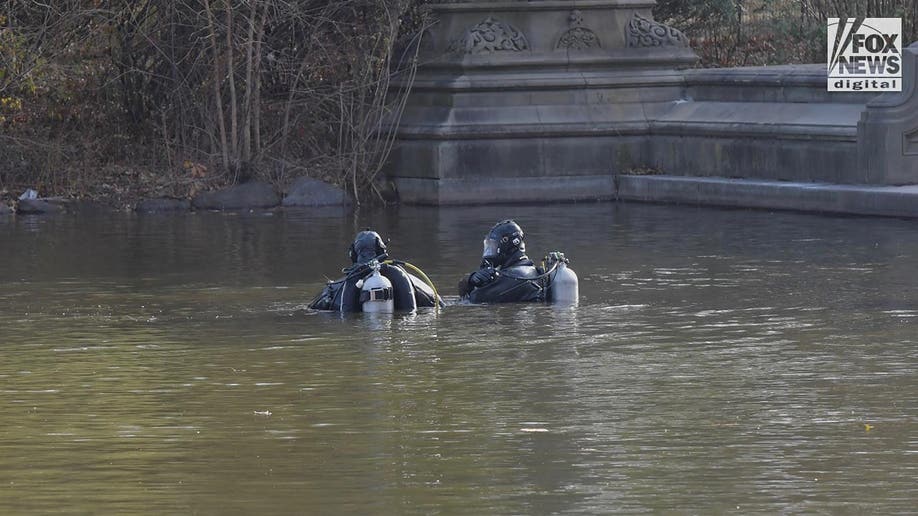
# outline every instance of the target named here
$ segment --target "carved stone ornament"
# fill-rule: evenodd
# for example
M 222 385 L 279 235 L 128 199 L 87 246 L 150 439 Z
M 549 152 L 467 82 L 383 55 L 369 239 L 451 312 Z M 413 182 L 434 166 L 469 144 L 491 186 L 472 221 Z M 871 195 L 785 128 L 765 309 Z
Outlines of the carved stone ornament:
M 529 44 L 524 34 L 511 25 L 489 16 L 483 21 L 468 29 L 457 39 L 450 44 L 449 50 L 456 53 L 465 54 L 476 54 L 500 52 L 521 52 L 529 49 Z
M 596 48 L 601 48 L 601 43 L 599 37 L 590 29 L 583 27 L 583 18 L 582 13 L 578 10 L 573 10 L 569 17 L 569 22 L 570 28 L 561 35 L 555 49 L 574 50 L 584 50 Z
M 676 46 L 685 47 L 689 46 L 688 38 L 682 33 L 676 29 L 655 21 L 646 18 L 635 12 L 626 29 L 627 47 L 636 47 Z

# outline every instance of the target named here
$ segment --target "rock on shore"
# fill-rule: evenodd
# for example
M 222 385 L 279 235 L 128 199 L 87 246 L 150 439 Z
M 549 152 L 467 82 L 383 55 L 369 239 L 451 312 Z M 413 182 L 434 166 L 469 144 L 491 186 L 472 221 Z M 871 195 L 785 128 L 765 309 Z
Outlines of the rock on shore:
M 139 202 L 134 210 L 139 213 L 157 213 L 183 211 L 188 211 L 191 207 L 191 202 L 186 199 L 158 198 L 146 199 Z
M 204 210 L 240 210 L 273 208 L 280 204 L 280 198 L 269 183 L 253 181 L 210 192 L 203 192 L 194 197 L 191 203 L 195 209 Z
M 29 215 L 34 214 L 47 214 L 62 212 L 62 207 L 58 204 L 39 199 L 30 199 L 20 199 L 17 208 L 17 213 Z
M 282 205 L 286 207 L 314 207 L 347 206 L 352 205 L 352 200 L 343 189 L 316 179 L 305 177 L 298 177 L 292 183 L 283 201 L 271 184 L 261 181 L 252 181 L 212 191 L 202 192 L 190 200 L 163 197 L 142 199 L 133 208 L 136 213 L 151 213 L 180 212 L 194 210 L 241 210 L 270 209 Z M 35 214 L 74 213 L 99 208 L 110 209 L 105 205 L 92 201 L 81 201 L 53 198 L 20 198 L 15 212 L 21 214 Z M 0 217 L 14 211 L 0 204 Z
M 286 196 L 283 200 L 283 206 L 288 207 L 310 207 L 327 206 L 350 205 L 351 200 L 342 189 L 324 182 L 308 177 L 300 177 L 295 179 L 289 188 Z

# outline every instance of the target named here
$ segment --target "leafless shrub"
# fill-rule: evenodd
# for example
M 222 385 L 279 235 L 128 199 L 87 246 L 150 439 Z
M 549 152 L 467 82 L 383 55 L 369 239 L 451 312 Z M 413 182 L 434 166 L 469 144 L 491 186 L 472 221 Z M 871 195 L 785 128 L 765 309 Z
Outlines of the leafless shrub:
M 69 0 L 48 5 L 23 1 L 7 1 L 0 26 L 0 97 L 27 99 L 33 119 L 13 129 L 24 144 L 31 140 L 36 147 L 72 138 L 107 142 L 76 145 L 78 158 L 68 161 L 101 167 L 110 161 L 156 163 L 165 170 L 179 170 L 190 161 L 231 183 L 259 175 L 282 185 L 293 174 L 307 173 L 346 186 L 359 201 L 374 191 L 376 179 L 393 142 L 391 121 L 397 120 L 406 92 L 389 88 L 396 74 L 412 76 L 417 58 L 395 59 L 396 42 L 420 34 L 425 20 L 418 0 L 181 0 L 116 0 L 109 2 Z M 24 91 L 21 86 L 42 75 L 48 87 L 42 91 Z M 38 167 L 33 166 L 30 175 L 35 179 Z M 38 47 L 48 52 L 29 53 Z M 50 90 L 60 90 L 59 100 Z

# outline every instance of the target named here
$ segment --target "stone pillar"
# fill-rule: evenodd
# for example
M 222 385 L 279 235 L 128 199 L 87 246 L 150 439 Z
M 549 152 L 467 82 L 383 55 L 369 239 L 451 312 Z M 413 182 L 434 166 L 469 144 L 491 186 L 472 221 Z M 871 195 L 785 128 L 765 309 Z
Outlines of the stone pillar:
M 613 197 L 613 175 L 647 164 L 648 133 L 653 115 L 683 95 L 684 77 L 677 69 L 697 61 L 684 34 L 651 20 L 652 0 L 534 0 L 443 2 L 431 5 L 438 22 L 425 34 L 418 73 L 398 129 L 398 141 L 387 168 L 404 202 L 443 204 L 507 201 L 594 199 Z
M 864 183 L 894 185 L 918 184 L 918 41 L 903 50 L 903 87 L 901 92 L 881 94 L 869 102 L 862 113 L 857 130 L 858 166 L 864 175 Z

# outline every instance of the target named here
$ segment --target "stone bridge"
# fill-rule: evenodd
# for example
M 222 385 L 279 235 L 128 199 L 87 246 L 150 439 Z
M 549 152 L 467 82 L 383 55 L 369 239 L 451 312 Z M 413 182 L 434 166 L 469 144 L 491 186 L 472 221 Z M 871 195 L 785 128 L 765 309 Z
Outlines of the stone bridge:
M 398 140 L 387 169 L 404 203 L 451 204 L 601 199 L 643 196 L 628 192 L 628 185 L 666 176 L 842 185 L 890 186 L 918 183 L 918 99 L 915 94 L 917 44 L 904 50 L 904 90 L 901 94 L 831 93 L 826 90 L 826 64 L 720 69 L 694 69 L 697 59 L 684 34 L 652 19 L 653 0 L 443 1 L 432 6 L 438 21 L 424 36 L 418 72 L 398 128 Z

